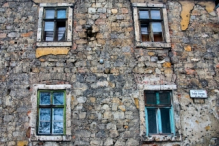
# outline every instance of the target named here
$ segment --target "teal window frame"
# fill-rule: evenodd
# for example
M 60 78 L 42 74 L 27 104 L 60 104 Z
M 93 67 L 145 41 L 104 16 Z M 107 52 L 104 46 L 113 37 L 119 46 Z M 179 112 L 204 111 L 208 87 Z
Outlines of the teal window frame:
M 162 135 L 171 135 L 175 136 L 175 129 L 174 114 L 174 110 L 172 104 L 172 92 L 170 91 L 149 91 L 150 92 L 154 93 L 156 98 L 156 104 L 148 104 L 147 102 L 147 98 L 146 93 L 149 90 L 145 90 L 144 92 L 145 100 L 145 116 L 146 132 L 146 136 L 157 135 L 157 134 Z M 171 133 L 163 133 L 162 130 L 162 123 L 161 110 L 159 109 L 169 109 L 169 115 L 170 129 Z M 149 133 L 149 124 L 148 109 L 155 109 L 156 111 L 156 123 L 157 129 L 156 127 L 157 133 Z M 170 104 L 160 104 L 160 94 L 163 94 L 160 92 L 165 92 L 169 93 L 169 97 L 168 97 L 170 101 Z
M 37 124 L 36 122 L 37 128 L 37 135 L 56 136 L 60 135 L 61 136 L 66 135 L 66 90 L 38 90 L 37 93 Z M 40 134 L 39 131 L 40 115 L 40 108 L 47 108 L 51 109 L 50 116 L 50 133 L 47 134 L 45 133 Z M 53 121 L 53 109 L 55 109 L 56 108 L 63 108 L 63 133 L 53 133 L 52 129 L 53 123 L 52 125 Z M 40 93 L 42 93 L 42 92 L 46 92 L 48 93 L 49 91 L 50 95 L 50 105 L 40 105 Z M 57 93 L 60 92 L 64 94 L 63 105 L 57 105 L 53 104 L 53 93 Z

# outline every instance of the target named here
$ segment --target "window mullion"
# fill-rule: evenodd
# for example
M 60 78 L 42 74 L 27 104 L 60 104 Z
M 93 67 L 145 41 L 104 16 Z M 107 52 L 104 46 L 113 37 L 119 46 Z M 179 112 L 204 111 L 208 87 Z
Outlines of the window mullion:
M 52 124 L 53 124 L 52 120 L 53 116 L 52 118 L 53 114 L 53 108 L 51 106 L 50 111 L 50 115 L 51 113 L 50 118 L 50 132 L 52 135 L 53 130 L 52 132 Z M 53 105 L 53 92 L 51 90 L 50 95 L 51 93 L 50 99 L 51 103 L 49 104 Z
M 155 92 L 156 94 L 156 104 L 159 105 L 160 103 L 159 92 Z
M 145 120 L 146 132 L 146 136 L 149 136 L 149 128 L 148 119 L 149 121 L 148 117 L 147 108 L 145 106 Z
M 150 20 L 149 24 L 150 34 L 150 39 L 153 43 L 154 42 L 153 31 L 152 26 L 152 22 Z
M 162 124 L 161 115 L 160 108 L 158 108 L 157 111 L 157 121 L 158 129 L 158 133 L 162 133 Z
M 170 126 L 171 130 L 171 132 L 174 136 L 175 134 L 175 129 L 174 118 L 173 114 L 174 116 L 174 111 L 172 106 L 169 111 L 170 113 L 169 112 L 170 116 L 170 124 L 171 128 Z

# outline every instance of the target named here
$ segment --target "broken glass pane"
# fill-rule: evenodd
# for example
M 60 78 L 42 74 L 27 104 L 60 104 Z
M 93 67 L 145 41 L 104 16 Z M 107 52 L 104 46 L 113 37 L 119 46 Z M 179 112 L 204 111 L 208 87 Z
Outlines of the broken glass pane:
M 53 125 L 53 133 L 57 134 L 60 133 L 58 134 L 63 133 L 63 122 L 54 122 Z
M 40 108 L 40 121 L 50 121 L 51 111 L 51 109 L 49 108 Z
M 66 18 L 66 10 L 58 10 L 57 13 L 57 18 L 60 18 L 58 19 L 62 18 Z
M 46 10 L 46 13 L 45 18 L 49 19 L 53 19 L 55 15 L 55 10 Z
M 38 127 L 39 134 L 50 134 L 50 122 L 40 122 L 39 125 L 39 129 Z
M 153 22 L 152 25 L 153 32 L 162 32 L 162 27 L 161 22 Z
M 155 109 L 147 108 L 148 118 L 148 123 L 149 133 L 157 133 L 157 128 L 156 113 L 157 109 Z
M 149 19 L 149 15 L 148 11 L 139 11 L 139 15 L 140 19 Z
M 55 92 L 54 94 L 53 92 L 53 96 L 54 100 L 53 98 L 53 104 L 56 105 L 63 105 L 64 103 L 64 93 L 62 92 Z
M 162 133 L 171 133 L 170 122 L 170 118 L 169 111 L 170 109 L 161 108 L 160 111 L 161 111 L 161 115 L 162 127 Z
M 49 105 L 50 103 L 50 93 L 48 92 L 40 92 L 40 105 Z
M 58 41 L 65 41 L 65 34 L 66 26 L 65 22 L 57 22 L 57 27 L 58 37 Z
M 56 121 L 63 121 L 63 116 L 64 116 L 63 112 L 63 108 L 54 108 L 53 111 L 53 120 Z
M 151 19 L 161 19 L 160 12 L 160 10 L 151 10 Z

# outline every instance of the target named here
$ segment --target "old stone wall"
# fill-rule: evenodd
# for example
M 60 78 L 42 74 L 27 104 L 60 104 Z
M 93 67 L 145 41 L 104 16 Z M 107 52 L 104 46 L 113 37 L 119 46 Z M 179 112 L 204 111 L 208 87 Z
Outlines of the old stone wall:
M 218 122 L 219 118 L 218 77 L 219 62 L 218 57 L 218 19 L 211 10 L 212 6 L 194 3 L 192 8 L 184 11 L 183 7 L 189 3 L 178 1 L 121 0 L 75 0 L 60 1 L 22 0 L 18 1 L 0 0 L 0 7 L 0 118 L 0 145 L 11 146 L 16 145 L 20 146 L 29 145 L 61 145 L 114 145 L 123 146 L 128 145 L 132 146 L 143 145 L 184 145 L 188 146 L 203 145 L 217 145 L 219 136 Z M 71 90 L 71 141 L 67 142 L 35 141 L 30 141 L 30 137 L 31 99 L 34 84 L 45 84 L 49 85 L 68 84 L 72 85 Z M 60 55 L 43 54 L 42 50 L 37 50 L 36 42 L 39 5 L 40 2 L 47 3 L 66 2 L 73 3 L 73 44 L 70 50 Z M 132 3 L 140 2 L 166 3 L 171 40 L 171 48 L 155 48 L 151 49 L 135 47 L 135 34 L 133 18 Z M 176 136 L 166 140 L 160 139 L 144 143 L 145 137 L 144 105 L 141 97 L 144 90 L 148 89 L 163 90 L 168 88 L 173 91 L 173 101 L 176 131 Z M 203 100 L 195 100 L 190 98 L 189 89 L 205 89 L 208 93 L 208 98 Z M 184 29 L 184 23 L 182 12 L 190 14 L 189 18 L 185 21 L 188 27 Z M 57 52 L 52 54 L 59 54 L 60 47 L 55 47 Z

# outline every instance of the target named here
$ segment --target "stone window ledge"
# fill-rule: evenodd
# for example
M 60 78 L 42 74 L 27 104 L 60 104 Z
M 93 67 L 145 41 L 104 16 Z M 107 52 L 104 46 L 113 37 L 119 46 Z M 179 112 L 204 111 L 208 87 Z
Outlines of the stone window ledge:
M 53 47 L 58 46 L 56 47 L 63 46 L 67 46 L 65 47 L 70 46 L 72 46 L 72 42 L 37 42 L 37 46 L 42 47 L 46 47 L 50 46 Z
M 167 43 L 155 42 L 136 42 L 136 47 L 141 47 L 145 48 L 143 47 L 152 48 L 170 48 L 171 47 L 171 43 Z
M 31 133 L 30 140 L 33 141 L 71 141 L 71 85 L 67 84 L 55 85 L 35 84 L 34 86 L 33 84 L 33 92 L 31 98 L 32 105 L 30 123 Z M 53 135 L 49 136 L 43 135 L 37 135 L 37 128 L 36 130 L 37 124 L 37 91 L 41 89 L 56 90 L 63 89 L 61 90 L 66 90 L 66 131 L 65 135 Z
M 153 136 L 144 137 L 143 136 L 141 140 L 143 141 L 147 141 L 148 142 L 150 141 L 153 142 L 151 141 L 156 142 L 162 142 L 160 141 L 164 142 L 165 141 L 178 142 L 182 141 L 182 138 L 179 136 L 165 135 L 151 135 Z

